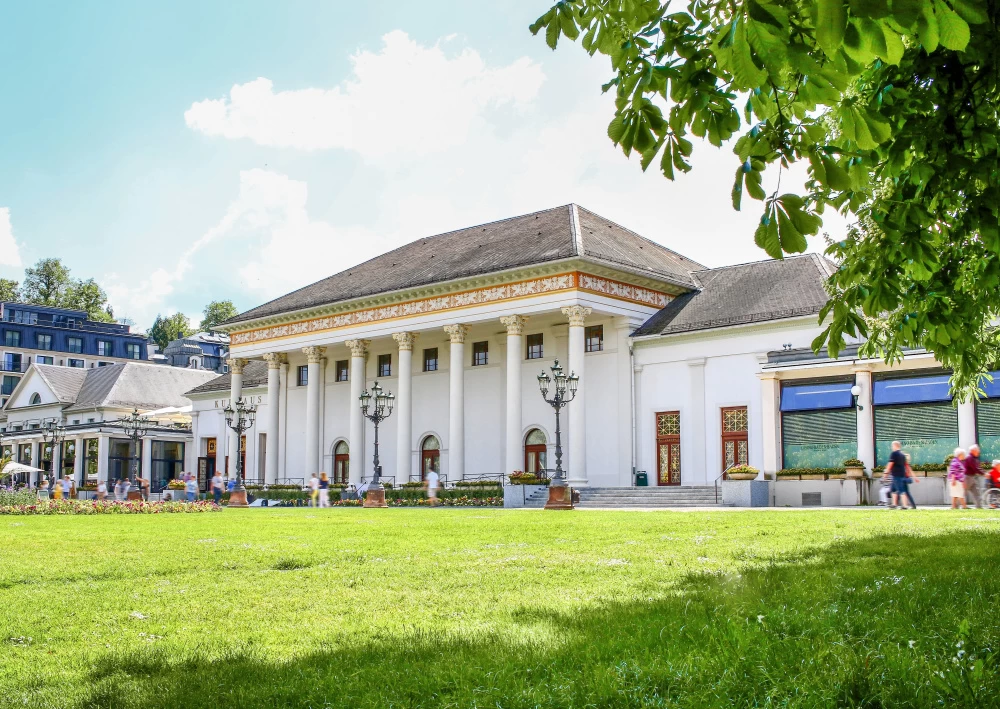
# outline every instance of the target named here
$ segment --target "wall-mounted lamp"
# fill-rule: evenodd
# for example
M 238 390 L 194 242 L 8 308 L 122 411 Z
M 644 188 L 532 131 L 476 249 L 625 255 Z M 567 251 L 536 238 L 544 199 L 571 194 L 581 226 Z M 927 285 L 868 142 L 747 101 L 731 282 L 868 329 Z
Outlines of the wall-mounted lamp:
M 863 406 L 858 404 L 858 399 L 862 393 L 862 389 L 859 385 L 855 384 L 850 390 L 853 398 L 853 404 L 857 409 L 859 411 L 863 410 Z

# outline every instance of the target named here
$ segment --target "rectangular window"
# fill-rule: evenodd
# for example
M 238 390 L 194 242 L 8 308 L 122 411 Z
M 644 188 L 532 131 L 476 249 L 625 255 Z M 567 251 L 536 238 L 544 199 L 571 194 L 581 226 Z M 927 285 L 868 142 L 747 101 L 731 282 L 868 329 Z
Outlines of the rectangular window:
M 126 356 L 127 358 L 136 360 L 140 359 L 140 345 L 133 343 L 126 343 Z
M 391 354 L 382 354 L 378 356 L 378 377 L 387 377 L 391 376 Z
M 482 341 L 473 343 L 473 355 L 472 366 L 483 366 L 488 364 L 488 341 Z
M 153 441 L 151 453 L 151 487 L 153 491 L 162 490 L 170 480 L 181 477 L 184 457 L 184 443 L 175 441 Z
M 97 345 L 98 355 L 101 356 L 108 357 L 113 356 L 113 342 L 104 340 L 98 340 Z
M 96 482 L 98 474 L 98 464 L 99 440 L 95 438 L 84 440 L 84 469 L 86 478 L 88 482 Z
M 348 381 L 349 375 L 349 360 L 338 360 L 335 365 L 335 382 L 344 382 Z
M 103 361 L 99 361 L 98 363 L 98 367 L 102 367 L 110 365 L 114 363 Z
M 297 382 L 299 387 L 307 386 L 308 382 L 308 365 L 299 365 L 297 372 Z
M 67 352 L 79 354 L 82 353 L 82 344 L 83 346 L 82 338 L 74 337 L 67 337 Z
M 68 366 L 74 368 L 84 368 L 85 364 L 84 365 L 84 360 L 78 359 L 74 359 L 70 358 L 72 359 L 68 359 Z
M 2 382 L 2 390 L 0 393 L 5 396 L 9 396 L 13 391 L 20 379 L 19 377 L 4 375 Z
M 539 359 L 543 357 L 543 335 L 540 333 L 527 335 L 526 340 L 526 359 Z
M 603 350 L 603 325 L 585 326 L 585 352 L 598 352 Z
M 20 331 L 14 330 L 5 330 L 5 346 L 10 347 L 21 347 L 21 335 Z
M 438 367 L 438 348 L 428 348 L 423 350 L 423 371 L 426 372 L 437 371 Z
M 36 364 L 42 364 L 53 365 L 54 361 L 52 356 L 46 356 L 40 355 L 36 357 Z
M 37 349 L 44 350 L 52 350 L 52 336 L 48 334 L 36 334 L 36 341 Z
M 3 368 L 4 371 L 13 372 L 23 372 L 21 354 L 17 353 L 5 353 L 4 357 Z

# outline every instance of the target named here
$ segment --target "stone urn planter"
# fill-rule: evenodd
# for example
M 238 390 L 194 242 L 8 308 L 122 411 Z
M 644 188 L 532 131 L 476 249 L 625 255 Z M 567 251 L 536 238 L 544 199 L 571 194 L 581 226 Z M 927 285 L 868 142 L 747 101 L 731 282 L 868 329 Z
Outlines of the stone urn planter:
M 848 477 L 846 473 L 838 473 L 834 474 L 829 474 L 826 479 L 833 480 L 842 480 Z
M 823 480 L 827 477 L 823 474 L 802 474 L 800 477 L 801 480 Z
M 728 479 L 733 480 L 741 480 L 739 481 L 753 480 L 757 478 L 757 474 L 753 473 L 729 473 L 727 476 Z
M 864 478 L 864 464 L 861 460 L 854 458 L 844 461 L 844 465 L 846 469 L 846 478 L 851 479 L 860 479 Z
M 730 468 L 726 473 L 726 478 L 730 480 L 752 480 L 756 479 L 759 473 L 759 470 L 749 465 L 740 465 Z

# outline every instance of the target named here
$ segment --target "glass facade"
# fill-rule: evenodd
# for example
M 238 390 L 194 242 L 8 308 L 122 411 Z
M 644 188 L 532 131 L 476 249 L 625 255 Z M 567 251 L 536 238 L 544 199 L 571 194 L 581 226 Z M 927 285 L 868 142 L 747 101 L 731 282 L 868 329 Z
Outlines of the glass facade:
M 184 452 L 184 443 L 177 441 L 152 441 L 151 458 L 152 475 L 150 479 L 152 492 L 158 492 L 163 489 L 170 480 L 179 478 L 183 470 Z
M 142 478 L 141 461 L 142 441 L 139 441 L 138 450 L 134 450 L 130 439 L 111 439 L 109 447 L 108 483 L 109 487 L 119 480 L 132 477 L 133 468 L 138 471 L 138 476 Z

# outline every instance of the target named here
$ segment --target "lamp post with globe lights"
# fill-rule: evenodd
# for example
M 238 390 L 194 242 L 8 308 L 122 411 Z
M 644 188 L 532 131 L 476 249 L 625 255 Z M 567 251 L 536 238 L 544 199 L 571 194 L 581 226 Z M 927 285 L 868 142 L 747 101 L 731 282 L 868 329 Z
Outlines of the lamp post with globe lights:
M 379 441 L 378 436 L 379 424 L 391 415 L 396 397 L 390 392 L 384 391 L 379 383 L 375 380 L 370 391 L 364 390 L 358 399 L 363 416 L 374 423 L 374 441 L 373 480 L 367 490 L 363 507 L 387 507 L 385 500 L 385 490 L 381 482 L 381 466 L 379 460 Z
M 537 377 L 539 388 L 544 400 L 554 409 L 556 418 L 556 470 L 549 487 L 549 497 L 544 509 L 573 509 L 572 490 L 568 485 L 562 466 L 562 450 L 560 416 L 560 411 L 574 399 L 579 385 L 579 377 L 572 372 L 567 376 L 557 359 L 551 368 L 552 376 L 544 371 Z M 548 393 L 552 390 L 551 397 Z
M 57 449 L 60 444 L 65 438 L 65 428 L 59 424 L 54 420 L 50 420 L 45 425 L 43 429 L 43 440 L 50 446 L 51 452 L 51 463 L 52 485 L 59 484 L 59 479 L 56 473 L 57 453 Z
M 243 445 L 243 436 L 246 431 L 253 427 L 257 411 L 257 406 L 240 397 L 226 406 L 224 412 L 227 426 L 236 433 L 237 447 L 236 456 L 236 483 L 234 489 L 230 492 L 229 507 L 248 507 L 246 488 L 244 484 Z
M 143 415 L 135 408 L 132 413 L 117 422 L 131 441 L 133 454 L 130 478 L 131 488 L 128 494 L 129 499 L 138 499 L 142 497 L 141 486 L 139 482 L 139 460 L 141 456 L 139 444 L 151 425 L 151 421 Z

